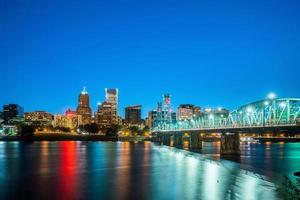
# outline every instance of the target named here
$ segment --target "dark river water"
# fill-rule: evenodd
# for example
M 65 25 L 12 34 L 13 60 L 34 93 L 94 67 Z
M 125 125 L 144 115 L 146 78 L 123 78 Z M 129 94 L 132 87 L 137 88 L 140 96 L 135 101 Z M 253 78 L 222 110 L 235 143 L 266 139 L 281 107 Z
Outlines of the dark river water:
M 242 153 L 241 157 L 222 158 L 218 155 L 219 143 L 205 143 L 201 154 L 164 146 L 159 146 L 149 142 L 140 143 L 118 142 L 48 142 L 25 143 L 19 142 L 0 142 L 0 199 L 109 199 L 282 199 L 282 194 L 278 192 L 277 180 L 280 176 L 300 170 L 300 143 L 270 143 L 246 145 L 242 145 Z

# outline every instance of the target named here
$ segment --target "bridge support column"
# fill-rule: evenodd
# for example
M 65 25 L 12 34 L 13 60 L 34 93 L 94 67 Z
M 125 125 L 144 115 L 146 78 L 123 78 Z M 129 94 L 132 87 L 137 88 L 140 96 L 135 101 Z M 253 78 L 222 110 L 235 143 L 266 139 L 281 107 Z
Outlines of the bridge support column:
M 173 135 L 174 141 L 173 142 L 173 146 L 176 147 L 181 147 L 182 145 L 182 135 L 184 135 L 180 132 L 175 132 Z
M 157 136 L 156 141 L 158 144 L 162 144 L 163 142 L 163 133 L 157 133 Z
M 223 155 L 239 155 L 240 153 L 240 138 L 238 133 L 222 133 L 221 140 L 221 145 L 220 154 Z
M 163 136 L 163 145 L 171 146 L 170 145 L 171 139 L 171 135 L 168 133 L 164 133 Z
M 190 146 L 190 149 L 202 149 L 202 142 L 201 137 L 199 133 L 190 133 L 190 144 L 189 142 Z

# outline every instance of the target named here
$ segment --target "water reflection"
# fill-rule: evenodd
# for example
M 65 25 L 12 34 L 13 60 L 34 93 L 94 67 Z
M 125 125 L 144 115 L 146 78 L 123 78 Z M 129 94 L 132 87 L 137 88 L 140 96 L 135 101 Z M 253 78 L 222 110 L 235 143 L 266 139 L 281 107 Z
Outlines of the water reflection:
M 142 143 L 116 142 L 44 142 L 26 143 L 0 142 L 0 199 L 19 199 L 25 197 L 29 199 L 159 199 L 247 199 L 249 195 L 255 199 L 274 199 L 278 198 L 276 187 L 269 182 L 252 173 L 248 173 L 240 169 L 249 167 L 256 172 L 260 169 L 267 175 L 267 171 L 283 173 L 289 172 L 300 166 L 300 157 L 298 153 L 300 149 L 299 144 L 269 144 L 242 146 L 241 164 L 222 159 L 216 154 L 221 143 L 203 143 L 203 152 L 207 152 L 207 156 L 174 148 L 155 145 L 149 142 Z M 279 161 L 274 160 L 274 156 L 279 155 Z M 205 159 L 211 155 L 212 160 Z

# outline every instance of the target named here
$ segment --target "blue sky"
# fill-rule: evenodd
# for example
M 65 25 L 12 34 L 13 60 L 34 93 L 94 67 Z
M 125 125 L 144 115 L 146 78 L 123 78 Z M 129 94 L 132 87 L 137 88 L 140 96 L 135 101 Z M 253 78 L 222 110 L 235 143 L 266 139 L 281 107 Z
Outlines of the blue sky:
M 97 101 L 104 101 L 104 88 L 117 87 L 120 93 L 120 107 L 122 115 L 124 106 L 142 103 L 144 111 L 155 108 L 157 101 L 161 100 L 163 93 L 171 93 L 173 108 L 182 103 L 191 103 L 201 106 L 220 106 L 232 109 L 246 103 L 263 98 L 271 91 L 276 92 L 281 97 L 300 97 L 299 83 L 300 65 L 300 1 L 279 0 L 223 1 L 219 0 L 209 1 L 112 1 L 58 1 L 28 0 L 24 1 L 0 0 L 0 58 L 2 94 L 0 98 L 0 104 L 17 103 L 24 106 L 25 111 L 44 110 L 59 114 L 69 107 L 76 108 L 78 95 L 85 85 L 90 95 L 92 108 L 95 112 Z

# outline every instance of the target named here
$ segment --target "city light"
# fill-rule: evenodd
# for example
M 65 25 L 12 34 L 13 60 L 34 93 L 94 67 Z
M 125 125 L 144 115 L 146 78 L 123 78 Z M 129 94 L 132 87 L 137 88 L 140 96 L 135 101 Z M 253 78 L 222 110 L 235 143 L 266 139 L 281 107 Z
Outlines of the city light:
M 206 107 L 205 112 L 211 112 L 213 110 L 211 108 L 207 108 Z
M 267 98 L 271 100 L 275 99 L 276 98 L 276 94 L 272 92 L 268 94 Z
M 247 110 L 248 113 L 252 113 L 253 111 L 254 110 L 250 107 L 248 107 Z
M 286 102 L 282 102 L 278 105 L 282 108 L 284 108 L 286 106 Z

